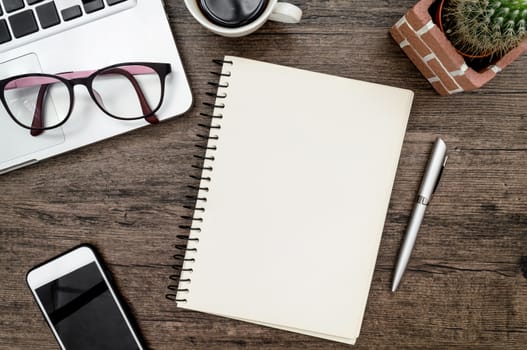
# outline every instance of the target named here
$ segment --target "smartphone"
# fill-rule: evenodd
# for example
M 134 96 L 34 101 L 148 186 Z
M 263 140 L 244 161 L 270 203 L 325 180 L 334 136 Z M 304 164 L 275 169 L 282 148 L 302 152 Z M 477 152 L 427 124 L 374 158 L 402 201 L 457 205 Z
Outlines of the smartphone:
M 129 350 L 146 349 L 141 338 L 118 296 L 110 281 L 110 276 L 106 271 L 100 258 L 93 247 L 88 245 L 81 245 L 50 260 L 33 268 L 27 275 L 27 283 L 48 324 L 62 349 L 67 350 L 112 350 L 116 349 Z

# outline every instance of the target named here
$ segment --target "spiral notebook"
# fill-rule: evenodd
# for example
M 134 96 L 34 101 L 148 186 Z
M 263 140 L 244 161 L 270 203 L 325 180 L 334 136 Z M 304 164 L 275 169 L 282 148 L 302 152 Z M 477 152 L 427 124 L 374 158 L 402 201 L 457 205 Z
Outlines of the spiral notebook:
M 212 118 L 203 168 L 200 186 L 176 295 L 172 295 L 179 307 L 223 316 L 336 341 L 353 344 L 359 335 L 398 162 L 413 98 L 411 91 L 228 56 L 219 62 L 222 66 L 212 111 L 207 112 Z

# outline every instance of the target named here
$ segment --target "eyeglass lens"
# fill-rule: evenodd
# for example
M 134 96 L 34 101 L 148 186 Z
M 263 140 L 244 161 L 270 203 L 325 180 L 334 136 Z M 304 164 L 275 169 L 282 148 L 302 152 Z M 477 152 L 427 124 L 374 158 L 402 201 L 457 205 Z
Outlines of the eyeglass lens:
M 96 100 L 100 107 L 109 114 L 116 117 L 126 119 L 137 119 L 151 114 L 152 110 L 156 109 L 161 102 L 162 95 L 160 78 L 154 69 L 146 66 L 132 65 L 110 68 L 101 72 L 93 79 L 92 88 Z
M 61 81 L 55 78 L 39 76 L 30 76 L 11 81 L 5 88 L 4 94 L 7 106 L 13 116 L 23 125 L 29 128 L 40 129 L 51 128 L 57 126 L 66 119 L 70 109 L 70 95 L 68 87 Z

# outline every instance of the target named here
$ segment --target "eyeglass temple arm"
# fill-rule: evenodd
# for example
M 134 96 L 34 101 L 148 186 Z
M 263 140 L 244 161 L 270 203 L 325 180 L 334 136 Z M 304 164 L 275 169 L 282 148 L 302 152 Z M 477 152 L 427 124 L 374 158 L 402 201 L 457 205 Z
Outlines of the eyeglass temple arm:
M 4 88 L 6 90 L 31 87 L 38 86 L 55 83 L 56 79 L 50 76 L 39 76 L 35 77 L 31 76 L 29 77 L 21 78 L 14 81 L 9 82 Z M 91 75 L 97 71 L 91 70 L 87 71 L 70 72 L 60 73 L 56 74 L 56 75 L 69 80 L 77 79 L 81 78 L 85 78 Z M 131 66 L 133 67 L 128 67 L 125 71 L 133 75 L 153 74 L 151 69 L 145 67 L 141 67 Z
M 152 110 L 149 105 L 139 84 L 132 74 L 127 71 L 127 70 L 119 68 L 115 68 L 106 71 L 102 74 L 120 74 L 127 78 L 133 86 L 141 105 L 142 111 L 144 115 L 149 115 L 145 119 L 151 124 L 159 124 L 159 119 L 152 112 Z
M 40 87 L 38 94 L 37 101 L 34 113 L 30 132 L 31 136 L 35 137 L 40 135 L 44 132 L 43 127 L 44 123 L 43 118 L 42 108 L 45 96 L 49 86 L 49 84 L 45 84 Z

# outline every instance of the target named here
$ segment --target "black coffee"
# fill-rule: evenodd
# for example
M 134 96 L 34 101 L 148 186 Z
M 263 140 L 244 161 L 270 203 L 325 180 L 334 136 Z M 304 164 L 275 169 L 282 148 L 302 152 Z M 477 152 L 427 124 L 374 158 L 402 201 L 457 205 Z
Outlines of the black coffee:
M 211 22 L 220 26 L 231 28 L 241 27 L 250 23 L 257 19 L 264 11 L 269 0 L 196 0 L 202 12 Z

